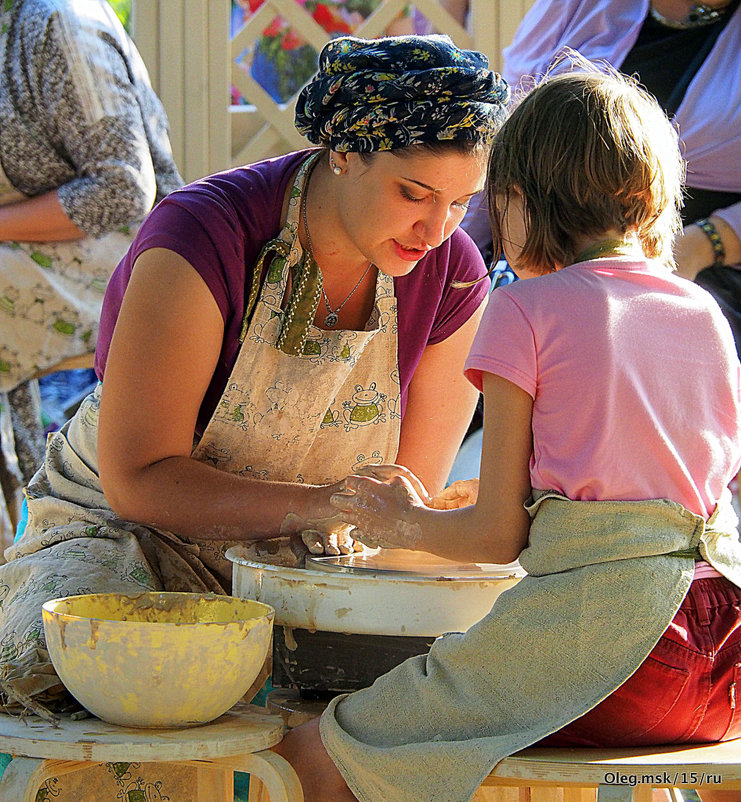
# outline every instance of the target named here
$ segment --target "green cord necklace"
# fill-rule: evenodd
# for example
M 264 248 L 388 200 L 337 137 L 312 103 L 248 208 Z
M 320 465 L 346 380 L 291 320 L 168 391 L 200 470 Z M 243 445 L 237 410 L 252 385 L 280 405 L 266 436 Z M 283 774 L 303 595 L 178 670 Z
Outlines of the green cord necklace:
M 626 256 L 635 255 L 635 245 L 618 239 L 606 239 L 599 240 L 583 249 L 575 258 L 573 263 L 579 263 L 609 256 Z

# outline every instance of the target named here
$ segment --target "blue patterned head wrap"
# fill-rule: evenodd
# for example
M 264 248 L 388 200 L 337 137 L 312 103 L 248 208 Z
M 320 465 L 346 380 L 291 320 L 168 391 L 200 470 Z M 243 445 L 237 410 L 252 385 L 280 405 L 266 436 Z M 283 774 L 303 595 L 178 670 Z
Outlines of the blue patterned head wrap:
M 433 142 L 462 140 L 489 141 L 504 121 L 509 94 L 509 86 L 498 74 L 488 70 L 488 59 L 480 52 L 458 49 L 447 35 L 389 37 L 369 40 L 352 37 L 342 37 L 330 41 L 320 53 L 318 73 L 299 93 L 295 116 L 296 129 L 312 142 L 339 151 L 368 152 L 388 150 Z

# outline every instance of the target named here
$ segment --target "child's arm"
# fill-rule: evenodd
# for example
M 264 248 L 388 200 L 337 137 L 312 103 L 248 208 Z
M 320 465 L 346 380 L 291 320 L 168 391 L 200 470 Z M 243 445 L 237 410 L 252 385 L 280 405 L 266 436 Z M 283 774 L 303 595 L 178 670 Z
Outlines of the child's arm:
M 348 477 L 345 481 L 346 490 L 332 496 L 331 503 L 341 511 L 343 519 L 357 527 L 354 537 L 371 546 L 424 550 L 446 558 L 468 562 L 509 563 L 517 558 L 528 541 L 529 517 L 523 506 L 530 494 L 529 462 L 532 450 L 532 398 L 516 385 L 500 377 L 484 373 L 483 382 L 485 416 L 479 493 L 476 504 L 461 509 L 441 511 L 428 508 L 412 483 L 401 475 L 386 483 L 365 477 Z

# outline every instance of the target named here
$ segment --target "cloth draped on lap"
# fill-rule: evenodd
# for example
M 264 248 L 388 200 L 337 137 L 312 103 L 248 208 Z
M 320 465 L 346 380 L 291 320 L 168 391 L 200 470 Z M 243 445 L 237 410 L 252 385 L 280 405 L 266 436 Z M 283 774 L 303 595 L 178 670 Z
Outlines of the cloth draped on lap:
M 529 575 L 499 597 L 490 613 L 465 633 L 448 633 L 435 641 L 428 655 L 411 658 L 364 690 L 333 699 L 321 719 L 320 730 L 325 747 L 359 801 L 439 802 L 470 799 L 484 778 L 501 759 L 551 734 L 596 706 L 638 668 L 671 622 L 693 579 L 694 558 L 674 554 L 697 551 L 735 584 L 741 584 L 741 554 L 735 516 L 726 498 L 708 522 L 668 499 L 633 502 L 577 502 L 548 491 L 529 506 L 532 521 L 529 543 L 519 560 Z
M 19 712 L 23 707 L 20 693 L 52 709 L 70 700 L 54 671 L 44 646 L 41 605 L 52 598 L 95 592 L 115 592 L 134 593 L 155 590 L 228 593 L 227 581 L 209 570 L 199 556 L 200 547 L 173 534 L 118 519 L 105 499 L 98 480 L 95 444 L 101 384 L 84 400 L 79 414 L 51 436 L 44 466 L 36 474 L 27 489 L 29 524 L 23 537 L 4 552 L 8 562 L 0 568 L 0 695 L 8 712 Z

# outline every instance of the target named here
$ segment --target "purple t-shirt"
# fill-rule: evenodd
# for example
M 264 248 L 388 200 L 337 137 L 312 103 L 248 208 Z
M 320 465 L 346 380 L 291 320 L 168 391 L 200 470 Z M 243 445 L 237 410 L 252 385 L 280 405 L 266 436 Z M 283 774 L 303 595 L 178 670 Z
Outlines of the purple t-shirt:
M 191 264 L 205 280 L 222 313 L 225 329 L 220 357 L 199 413 L 197 428 L 200 434 L 207 424 L 221 396 L 236 359 L 245 301 L 245 290 L 250 288 L 252 269 L 264 244 L 279 233 L 283 199 L 295 172 L 311 151 L 303 151 L 212 175 L 171 193 L 148 214 L 129 250 L 112 275 L 104 298 L 95 361 L 96 374 L 103 379 L 111 338 L 135 259 L 149 248 L 166 248 L 179 254 Z M 485 268 L 480 253 L 467 234 L 459 229 L 439 247 L 429 252 L 408 275 L 394 279 L 398 310 L 398 343 L 402 414 L 405 408 L 411 378 L 426 345 L 443 341 L 469 319 L 486 295 L 490 284 L 485 280 L 469 288 L 452 288 L 452 280 L 469 281 L 484 276 Z

